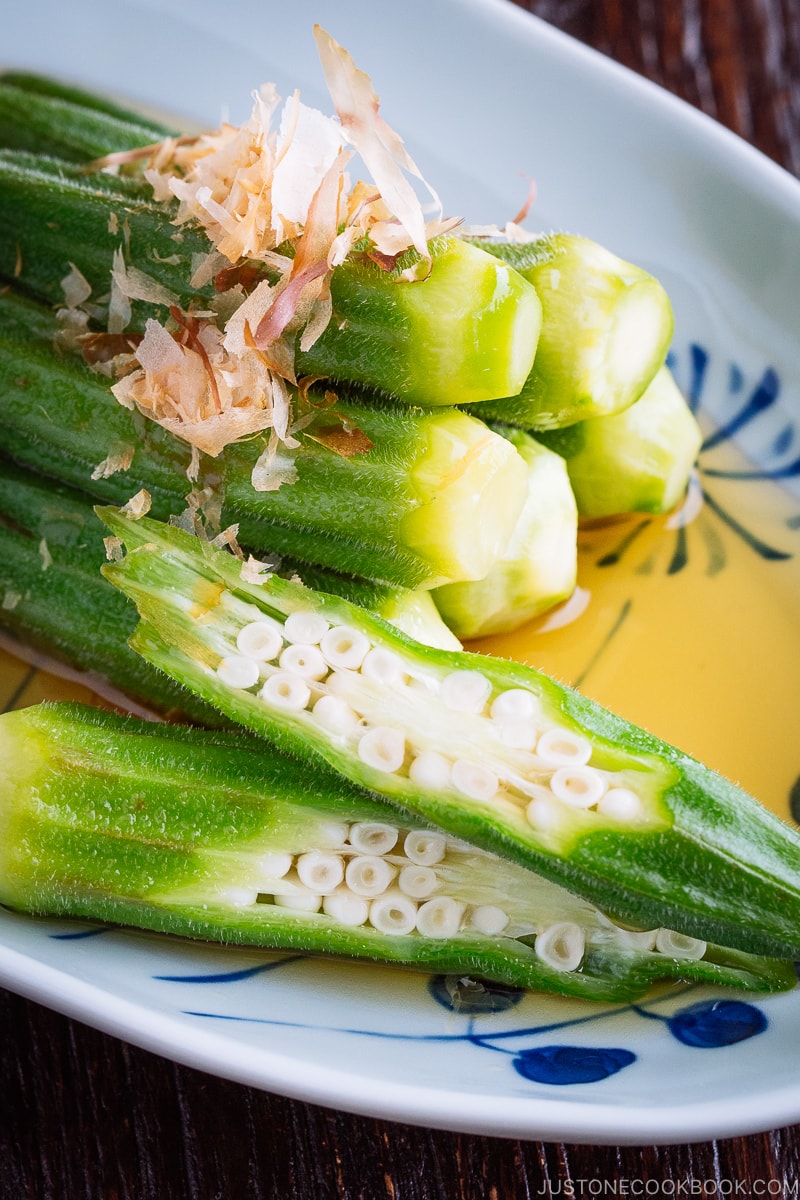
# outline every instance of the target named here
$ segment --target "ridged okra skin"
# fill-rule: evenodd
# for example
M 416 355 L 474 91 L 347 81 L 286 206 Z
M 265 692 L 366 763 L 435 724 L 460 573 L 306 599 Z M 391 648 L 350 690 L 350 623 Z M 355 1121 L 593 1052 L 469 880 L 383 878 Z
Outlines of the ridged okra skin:
M 481 578 L 504 551 L 526 496 L 526 469 L 515 449 L 480 421 L 457 410 L 423 411 L 404 405 L 363 405 L 340 396 L 334 413 L 323 407 L 317 422 L 298 435 L 302 445 L 294 458 L 298 479 L 276 491 L 255 492 L 250 477 L 265 444 L 260 437 L 227 447 L 209 468 L 222 479 L 224 525 L 238 523 L 240 543 L 255 552 L 276 553 L 346 573 L 410 588 L 429 587 L 456 578 Z M 58 323 L 47 309 L 10 292 L 0 296 L 0 424 L 5 452 L 22 464 L 91 493 L 99 500 L 121 504 L 142 487 L 152 494 L 154 515 L 162 519 L 184 512 L 190 447 L 157 425 L 116 402 L 104 380 L 78 358 L 55 351 Z M 312 437 L 337 419 L 359 428 L 373 444 L 369 452 L 343 458 Z M 129 469 L 106 476 L 100 465 L 125 449 L 136 448 Z
M 619 414 L 578 423 L 562 430 L 541 433 L 541 440 L 564 459 L 580 514 L 587 518 L 599 518 L 629 512 L 665 513 L 677 505 L 684 494 L 702 442 L 703 433 L 667 367 L 663 367 L 638 401 Z
M 340 601 L 274 577 L 259 584 L 243 583 L 238 563 L 187 535 L 105 511 L 102 518 L 128 546 L 128 555 L 104 568 L 106 576 L 135 601 L 143 619 L 132 643 L 140 653 L 233 719 L 293 754 L 330 765 L 343 776 L 406 811 L 558 882 L 618 919 L 639 926 L 659 925 L 749 952 L 798 957 L 800 950 L 800 837 L 742 791 L 686 755 L 528 667 L 480 655 L 423 649 L 376 619 Z M 287 619 L 299 615 L 305 644 L 293 649 Z
M 520 391 L 533 363 L 541 321 L 541 306 L 535 290 L 516 270 L 481 249 L 456 238 L 440 237 L 431 242 L 430 277 L 414 282 L 400 280 L 404 258 L 393 271 L 385 271 L 366 257 L 348 258 L 331 276 L 333 311 L 328 327 L 312 348 L 301 352 L 297 334 L 297 374 L 328 376 L 336 381 L 372 388 L 405 403 L 433 406 L 480 402 Z M 63 303 L 62 282 L 73 263 L 86 279 L 101 313 L 107 303 L 114 252 L 124 247 L 125 259 L 171 292 L 181 309 L 205 308 L 213 297 L 213 284 L 197 290 L 190 285 L 197 259 L 207 256 L 213 247 L 201 230 L 172 224 L 178 206 L 152 200 L 140 181 L 95 173 L 88 176 L 57 160 L 20 152 L 0 154 L 0 274 L 49 304 Z M 148 317 L 165 320 L 170 306 L 136 302 L 129 329 L 141 332 Z
M 192 720 L 211 727 L 221 725 L 220 713 L 152 667 L 127 645 L 138 621 L 135 606 L 101 576 L 101 568 L 107 560 L 103 539 L 107 531 L 93 510 L 91 497 L 22 469 L 0 457 L 0 626 L 26 645 L 30 645 L 77 670 L 87 672 L 114 687 L 130 699 L 173 720 Z M 338 594 L 382 616 L 427 644 L 457 649 L 459 642 L 440 619 L 430 594 L 341 576 L 321 568 L 302 568 L 307 584 Z M 284 561 L 280 568 L 286 575 L 296 574 L 298 564 Z
M 270 753 L 255 739 L 142 723 L 74 706 L 46 705 L 0 716 L 0 902 L 39 915 L 91 918 L 195 938 L 393 963 L 604 1001 L 637 998 L 653 980 L 679 978 L 759 990 L 784 990 L 795 983 L 792 965 L 683 940 L 666 930 L 630 934 L 560 888 L 476 848 L 452 842 L 436 830 L 392 819 L 384 808 L 331 772 Z
M 480 238 L 479 245 L 519 271 L 535 288 L 542 304 L 542 327 L 533 368 L 519 393 L 488 405 L 481 411 L 484 418 L 535 430 L 556 429 L 589 419 L 621 412 L 641 396 L 665 360 L 673 332 L 673 316 L 670 301 L 662 285 L 651 275 L 589 239 L 559 233 L 526 242 L 506 242 Z
M 564 460 L 524 431 L 510 427 L 496 427 L 516 448 L 528 469 L 528 495 L 505 553 L 482 580 L 447 584 L 434 590 L 436 604 L 449 626 L 460 638 L 465 639 L 512 631 L 568 598 L 574 590 L 577 573 L 577 506 Z

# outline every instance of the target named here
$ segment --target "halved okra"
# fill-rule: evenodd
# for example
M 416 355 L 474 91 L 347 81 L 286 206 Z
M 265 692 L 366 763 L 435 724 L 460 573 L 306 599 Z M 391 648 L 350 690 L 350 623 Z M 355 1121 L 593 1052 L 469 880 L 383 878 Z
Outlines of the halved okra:
M 591 240 L 562 232 L 523 243 L 479 238 L 479 244 L 522 274 L 535 288 L 542 304 L 542 326 L 533 369 L 519 392 L 482 408 L 483 418 L 537 430 L 553 429 L 622 411 L 640 397 L 665 360 L 673 332 L 673 316 L 670 301 L 662 285 L 644 269 L 627 262 Z
M 564 460 L 522 430 L 498 427 L 518 451 L 528 470 L 528 495 L 505 553 L 482 580 L 445 584 L 433 590 L 435 602 L 450 628 L 462 639 L 512 631 L 569 597 L 574 590 L 577 572 L 577 507 Z
M 227 447 L 218 458 L 205 460 L 224 497 L 222 523 L 238 523 L 240 543 L 254 552 L 277 553 L 353 575 L 411 588 L 483 576 L 504 552 L 526 497 L 526 466 L 511 443 L 468 414 L 450 408 L 426 412 L 404 405 L 363 405 L 340 394 L 333 408 L 321 397 L 314 421 L 296 434 L 301 448 L 290 456 L 298 478 L 274 491 L 256 492 L 251 474 L 266 444 L 261 436 Z M 103 379 L 75 357 L 56 353 L 57 319 L 45 308 L 10 292 L 0 296 L 0 428 L 5 452 L 24 465 L 87 491 L 100 500 L 123 504 L 141 487 L 151 492 L 154 514 L 164 519 L 184 511 L 190 447 L 162 428 L 116 402 Z M 346 458 L 324 445 L 326 434 L 344 427 L 360 429 L 373 448 Z M 128 466 L 111 474 L 104 464 L 121 455 L 131 458 Z
M 508 264 L 459 238 L 439 237 L 430 242 L 432 261 L 429 277 L 415 282 L 401 281 L 401 273 L 409 264 L 408 254 L 389 272 L 362 254 L 353 254 L 331 273 L 332 316 L 326 329 L 310 349 L 300 350 L 301 331 L 296 332 L 296 375 L 319 375 L 378 390 L 404 402 L 432 406 L 478 402 L 519 391 L 532 366 L 541 323 L 541 306 L 534 288 Z M 89 283 L 99 320 L 107 309 L 114 254 L 124 248 L 125 261 L 170 291 L 172 302 L 185 311 L 209 308 L 214 286 L 194 287 L 191 282 L 198 259 L 208 257 L 214 247 L 200 229 L 173 225 L 177 205 L 146 198 L 138 181 L 100 174 L 87 176 L 59 161 L 19 152 L 0 153 L 0 274 L 48 304 L 63 303 L 62 281 L 74 265 Z M 220 290 L 270 277 L 267 266 L 244 263 L 217 272 Z M 133 307 L 130 331 L 141 331 L 148 316 L 165 321 L 171 304 L 137 301 Z
M 91 499 L 81 492 L 23 470 L 0 457 L 0 626 L 20 641 L 89 676 L 88 683 L 109 684 L 132 700 L 175 719 L 191 719 L 206 725 L 220 725 L 220 714 L 145 662 L 126 645 L 138 622 L 135 606 L 100 576 L 100 569 L 107 559 L 103 539 L 107 531 L 93 511 Z M 438 615 L 431 594 L 342 576 L 324 569 L 304 567 L 303 574 L 310 585 L 342 596 L 379 614 L 423 643 L 453 648 L 460 644 Z M 297 565 L 285 559 L 278 568 L 286 575 L 296 574 Z
M 561 887 L 426 825 L 400 819 L 325 768 L 313 770 L 267 750 L 255 739 L 153 725 L 67 705 L 44 705 L 0 717 L 0 903 L 35 914 L 87 918 L 208 940 L 385 962 L 603 1001 L 635 999 L 656 979 L 682 979 L 765 991 L 791 988 L 796 978 L 791 964 L 726 950 L 668 929 L 627 930 Z
M 683 496 L 702 441 L 701 430 L 668 368 L 663 366 L 639 400 L 621 413 L 580 422 L 562 430 L 542 431 L 539 435 L 544 444 L 563 457 L 581 516 L 593 519 L 628 512 L 664 513 L 677 505 Z
M 800 836 L 712 770 L 527 666 L 474 654 L 425 649 L 355 606 L 273 576 L 256 584 L 244 582 L 235 559 L 180 531 L 104 509 L 100 514 L 129 552 L 103 569 L 106 577 L 133 599 L 143 619 L 131 643 L 138 652 L 234 720 L 299 757 L 327 763 L 347 779 L 417 817 L 558 882 L 617 919 L 642 927 L 658 926 L 747 951 L 782 956 L 800 956 Z

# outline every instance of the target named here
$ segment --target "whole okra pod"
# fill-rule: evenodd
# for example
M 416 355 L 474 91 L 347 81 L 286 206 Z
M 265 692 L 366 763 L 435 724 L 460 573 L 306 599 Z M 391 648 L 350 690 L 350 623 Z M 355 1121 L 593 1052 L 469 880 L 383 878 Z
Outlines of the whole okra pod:
M 182 532 L 106 510 L 100 514 L 129 552 L 103 569 L 107 577 L 135 601 L 143 619 L 131 643 L 138 652 L 234 720 L 296 755 L 334 767 L 342 776 L 426 821 L 554 880 L 622 921 L 645 927 L 656 925 L 751 952 L 784 956 L 800 955 L 800 836 L 711 769 L 529 667 L 485 656 L 422 648 L 378 619 L 337 599 L 272 576 L 246 583 L 235 559 Z
M 603 1001 L 635 999 L 656 979 L 680 979 L 768 991 L 792 987 L 792 964 L 736 953 L 664 929 L 624 930 L 591 905 L 518 866 L 447 836 L 426 824 L 399 818 L 328 770 L 269 753 L 257 739 L 142 723 L 75 706 L 44 705 L 0 716 L 0 902 L 35 914 L 86 918 L 227 943 L 379 961 Z

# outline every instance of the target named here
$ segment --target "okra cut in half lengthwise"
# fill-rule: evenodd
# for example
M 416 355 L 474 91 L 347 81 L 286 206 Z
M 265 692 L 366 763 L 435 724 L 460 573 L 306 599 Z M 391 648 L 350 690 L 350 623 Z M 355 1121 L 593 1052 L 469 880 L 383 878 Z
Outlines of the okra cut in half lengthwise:
M 135 601 L 142 619 L 131 643 L 138 652 L 233 720 L 301 758 L 330 766 L 346 779 L 403 811 L 557 882 L 623 923 L 646 929 L 660 927 L 744 951 L 780 957 L 800 956 L 800 837 L 734 786 L 689 757 L 526 666 L 485 656 L 422 647 L 363 609 L 272 575 L 253 582 L 238 560 L 183 531 L 102 509 L 113 538 L 105 575 Z
M 623 929 L 586 901 L 516 865 L 413 819 L 402 818 L 326 768 L 309 766 L 269 750 L 256 738 L 143 723 L 76 706 L 45 705 L 0 716 L 0 902 L 40 915 L 88 918 L 207 940 L 379 961 L 603 1001 L 635 999 L 656 979 L 684 979 L 765 991 L 789 988 L 795 979 L 791 964 L 724 949 L 664 928 L 641 931 Z

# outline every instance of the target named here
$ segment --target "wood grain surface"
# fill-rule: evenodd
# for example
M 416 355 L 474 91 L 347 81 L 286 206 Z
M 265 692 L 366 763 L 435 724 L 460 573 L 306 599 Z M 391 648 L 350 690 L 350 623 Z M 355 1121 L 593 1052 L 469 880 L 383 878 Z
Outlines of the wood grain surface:
M 136 1049 L 11 994 L 0 992 L 0 1200 L 380 1200 L 503 1200 L 555 1196 L 781 1197 L 798 1195 L 800 1127 L 740 1139 L 672 1147 L 592 1147 L 455 1135 L 344 1115 L 225 1082 Z M 800 174 L 800 0 L 529 0 L 523 7 L 662 85 L 721 121 L 794 173 Z

